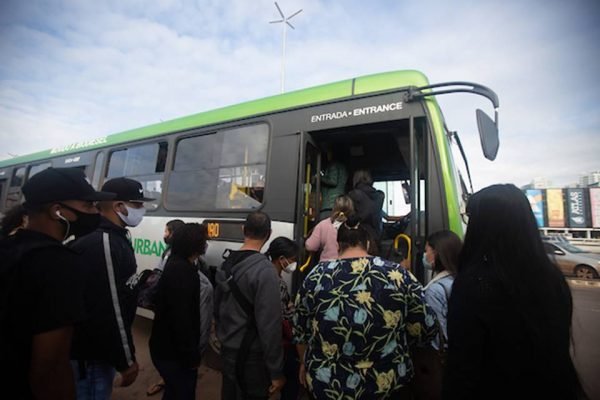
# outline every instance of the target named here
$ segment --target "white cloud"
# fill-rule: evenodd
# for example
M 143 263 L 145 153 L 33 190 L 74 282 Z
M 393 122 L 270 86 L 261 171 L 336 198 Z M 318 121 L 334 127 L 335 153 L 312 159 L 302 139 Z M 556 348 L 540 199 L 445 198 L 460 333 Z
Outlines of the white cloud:
M 592 1 L 558 2 L 430 2 L 412 3 L 385 1 L 365 3 L 357 1 L 332 3 L 315 0 L 279 2 L 288 15 L 301 7 L 305 10 L 293 20 L 297 30 L 289 30 L 286 66 L 286 89 L 292 90 L 360 75 L 405 68 L 424 70 L 432 82 L 469 79 L 492 87 L 500 96 L 501 149 L 494 164 L 482 159 L 473 111 L 478 107 L 491 112 L 489 101 L 465 95 L 440 98 L 450 128 L 459 130 L 469 156 L 476 187 L 499 181 L 511 181 L 522 185 L 538 174 L 562 182 L 574 181 L 580 172 L 599 168 L 600 82 L 597 76 L 600 30 L 598 7 Z M 280 26 L 267 23 L 279 17 L 271 1 L 164 0 L 156 3 L 138 0 L 101 2 L 75 2 L 65 1 L 6 2 L 0 16 L 0 136 L 1 158 L 10 153 L 23 154 L 277 93 L 279 89 L 281 39 Z

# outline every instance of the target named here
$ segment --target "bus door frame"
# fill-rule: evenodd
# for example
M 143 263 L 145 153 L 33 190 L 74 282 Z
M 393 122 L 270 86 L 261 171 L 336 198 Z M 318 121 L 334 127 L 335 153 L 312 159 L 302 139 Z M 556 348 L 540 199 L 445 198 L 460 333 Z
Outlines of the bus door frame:
M 320 212 L 321 176 L 320 177 L 321 166 L 321 150 L 310 134 L 305 131 L 299 131 L 300 141 L 297 188 L 296 213 L 295 236 L 300 248 L 300 252 L 298 262 L 300 266 L 306 263 L 308 259 L 304 246 L 304 242 L 309 233 L 307 228 L 308 224 L 310 201 L 310 196 L 313 192 L 317 196 L 315 213 L 317 220 Z M 308 151 L 310 145 L 316 153 L 316 172 L 307 167 Z M 312 176 L 316 176 L 316 190 L 308 192 L 305 191 L 305 185 L 312 185 L 311 181 Z M 295 293 L 300 282 L 298 282 L 298 274 L 296 274 L 293 283 L 293 293 Z M 310 262 L 314 263 L 315 259 Z
M 421 215 L 426 221 L 420 222 L 421 195 L 423 195 L 427 204 L 427 193 L 421 193 L 420 174 L 428 172 L 420 170 L 421 159 L 418 156 L 423 155 L 426 159 L 423 161 L 427 162 L 427 153 L 426 149 L 419 149 L 419 144 L 416 131 L 414 116 L 410 114 L 409 119 L 410 166 L 411 201 L 410 222 L 410 233 L 412 244 L 411 259 L 410 261 L 411 269 L 416 277 L 423 283 L 425 278 L 423 267 L 418 261 L 417 255 L 423 254 L 426 237 L 426 231 L 421 233 L 421 228 L 427 229 L 427 219 L 428 205 L 425 203 L 425 212 Z M 427 146 L 427 136 L 420 139 L 423 146 Z M 430 183 L 426 181 L 424 190 L 427 191 L 427 185 Z
M 298 174 L 297 203 L 300 207 L 297 207 L 297 224 L 296 231 L 297 237 L 303 237 L 308 234 L 307 228 L 308 210 L 307 206 L 310 206 L 310 193 L 315 193 L 320 196 L 321 188 L 321 177 L 319 171 L 321 171 L 321 150 L 309 133 L 302 131 L 300 132 L 301 138 L 300 143 L 301 143 Z M 317 155 L 317 164 L 315 172 L 307 168 L 307 152 L 308 146 L 312 146 L 315 150 Z M 304 191 L 306 183 L 312 185 L 310 181 L 312 176 L 316 176 L 316 190 L 311 190 L 309 194 Z M 321 201 L 318 196 L 315 213 L 318 215 Z

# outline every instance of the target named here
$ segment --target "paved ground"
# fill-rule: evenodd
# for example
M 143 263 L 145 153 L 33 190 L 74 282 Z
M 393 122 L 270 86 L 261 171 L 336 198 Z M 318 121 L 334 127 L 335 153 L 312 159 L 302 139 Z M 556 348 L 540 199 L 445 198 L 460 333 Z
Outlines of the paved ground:
M 148 349 L 148 342 L 151 329 L 151 321 L 142 317 L 137 317 L 134 326 L 133 331 L 136 348 L 136 354 L 140 368 L 140 372 L 137 380 L 132 386 L 125 388 L 116 388 L 113 392 L 112 400 L 161 399 L 161 394 L 150 397 L 146 395 L 147 388 L 152 384 L 159 381 L 160 378 L 151 361 Z M 197 398 L 204 400 L 220 400 L 221 376 L 219 372 L 203 363 L 198 371 Z M 209 356 L 205 362 L 212 366 L 216 366 L 213 358 Z
M 596 375 L 600 370 L 600 347 L 597 340 L 600 335 L 600 281 L 591 281 L 570 279 L 574 302 L 573 332 L 574 352 L 574 360 L 590 399 L 600 399 L 600 381 Z M 133 330 L 137 356 L 140 367 L 140 372 L 137 381 L 129 388 L 116 388 L 113 393 L 113 400 L 161 399 L 161 394 L 150 397 L 146 396 L 146 391 L 149 386 L 159 380 L 159 376 L 152 364 L 148 350 L 148 343 L 151 327 L 151 320 L 141 317 L 137 317 Z M 198 372 L 199 376 L 197 387 L 197 398 L 204 400 L 220 400 L 221 375 L 218 371 L 218 358 L 211 353 L 206 356 Z

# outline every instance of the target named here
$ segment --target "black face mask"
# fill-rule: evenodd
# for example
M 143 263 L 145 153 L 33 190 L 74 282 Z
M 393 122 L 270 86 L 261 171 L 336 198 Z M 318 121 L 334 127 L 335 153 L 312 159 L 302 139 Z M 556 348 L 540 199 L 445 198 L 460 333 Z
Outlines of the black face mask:
M 165 243 L 168 245 L 171 245 L 172 241 L 172 235 L 170 235 L 168 236 L 163 238 Z
M 70 235 L 74 235 L 77 238 L 84 236 L 96 230 L 100 223 L 101 218 L 99 213 L 85 213 L 75 209 L 67 205 L 60 203 L 61 206 L 66 208 L 73 212 L 77 217 L 77 221 L 68 221 L 68 223 L 61 219 L 60 220 L 63 224 L 67 226 L 67 231 L 64 238 L 68 238 Z

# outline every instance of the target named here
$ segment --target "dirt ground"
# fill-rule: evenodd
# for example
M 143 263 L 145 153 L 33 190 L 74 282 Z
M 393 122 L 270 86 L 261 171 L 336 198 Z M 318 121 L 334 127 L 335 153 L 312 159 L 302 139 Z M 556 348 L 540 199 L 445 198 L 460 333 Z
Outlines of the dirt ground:
M 147 396 L 146 392 L 149 386 L 159 381 L 160 377 L 153 365 L 150 358 L 148 343 L 151 330 L 151 320 L 138 316 L 134 323 L 133 330 L 134 340 L 136 348 L 136 356 L 140 369 L 137 380 L 130 387 L 124 388 L 115 388 L 113 391 L 112 400 L 160 399 L 162 396 L 162 392 L 150 397 Z M 216 367 L 218 362 L 212 354 L 208 354 L 198 370 L 198 378 L 196 396 L 197 399 L 208 400 L 219 400 L 221 392 L 221 373 L 215 369 L 209 367 L 208 365 Z

